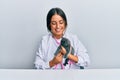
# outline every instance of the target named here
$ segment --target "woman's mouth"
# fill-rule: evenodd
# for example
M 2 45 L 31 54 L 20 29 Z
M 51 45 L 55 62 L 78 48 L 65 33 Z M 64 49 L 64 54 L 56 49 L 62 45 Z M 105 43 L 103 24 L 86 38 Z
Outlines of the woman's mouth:
M 61 31 L 61 29 L 57 29 L 54 31 L 59 32 Z

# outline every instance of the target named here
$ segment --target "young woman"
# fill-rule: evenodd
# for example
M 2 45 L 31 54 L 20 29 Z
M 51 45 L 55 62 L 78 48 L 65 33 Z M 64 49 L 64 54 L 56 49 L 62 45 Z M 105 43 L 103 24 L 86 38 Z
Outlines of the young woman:
M 89 62 L 90 62 L 89 57 L 87 53 L 87 51 L 83 45 L 77 37 L 76 35 L 70 34 L 65 32 L 67 27 L 67 19 L 65 14 L 62 9 L 58 8 L 54 8 L 50 9 L 50 10 L 47 15 L 47 28 L 50 33 L 42 37 L 40 44 L 39 49 L 36 53 L 35 66 L 36 69 L 80 69 L 85 67 L 88 66 Z M 68 65 L 64 65 L 66 58 L 64 58 L 65 53 L 66 55 L 66 51 L 65 47 L 61 46 L 61 48 L 59 52 L 58 52 L 56 56 L 55 54 L 56 50 L 57 50 L 61 43 L 61 41 L 63 37 L 67 38 L 70 41 L 71 45 L 74 49 L 74 53 L 69 53 L 67 56 L 67 57 L 69 60 L 67 64 Z

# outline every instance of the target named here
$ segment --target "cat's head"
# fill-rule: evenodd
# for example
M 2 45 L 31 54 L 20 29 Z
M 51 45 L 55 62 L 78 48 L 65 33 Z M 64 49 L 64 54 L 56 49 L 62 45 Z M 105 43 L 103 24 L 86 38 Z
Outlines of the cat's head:
M 64 47 L 69 47 L 70 46 L 70 42 L 67 38 L 63 37 L 61 41 L 61 45 Z

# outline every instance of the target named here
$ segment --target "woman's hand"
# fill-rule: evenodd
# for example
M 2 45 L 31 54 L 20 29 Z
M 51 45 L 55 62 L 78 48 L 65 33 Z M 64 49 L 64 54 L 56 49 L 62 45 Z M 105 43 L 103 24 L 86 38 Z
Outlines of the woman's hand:
M 73 55 L 70 53 L 69 55 L 68 53 L 68 58 L 76 63 L 78 62 L 78 56 Z
M 78 62 L 78 57 L 72 54 L 72 53 L 70 53 L 67 55 L 67 58 L 68 58 L 76 63 Z M 67 52 L 66 52 L 66 49 L 63 46 L 61 47 L 61 54 L 63 54 L 63 57 Z M 71 51 L 70 51 L 71 52 Z
M 62 46 L 61 45 L 61 50 L 60 51 L 62 55 L 65 55 L 66 53 L 66 49 Z
M 60 51 L 49 63 L 50 67 L 52 67 L 57 64 L 61 63 L 63 58 L 63 55 Z

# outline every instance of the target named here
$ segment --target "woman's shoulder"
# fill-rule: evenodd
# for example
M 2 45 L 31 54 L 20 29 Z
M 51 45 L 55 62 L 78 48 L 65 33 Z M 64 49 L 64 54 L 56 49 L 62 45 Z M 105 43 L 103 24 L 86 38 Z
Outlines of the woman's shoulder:
M 52 35 L 50 34 L 45 34 L 47 35 L 43 35 L 40 40 L 40 44 L 41 43 L 47 44 L 48 43 L 50 38 L 51 38 Z

